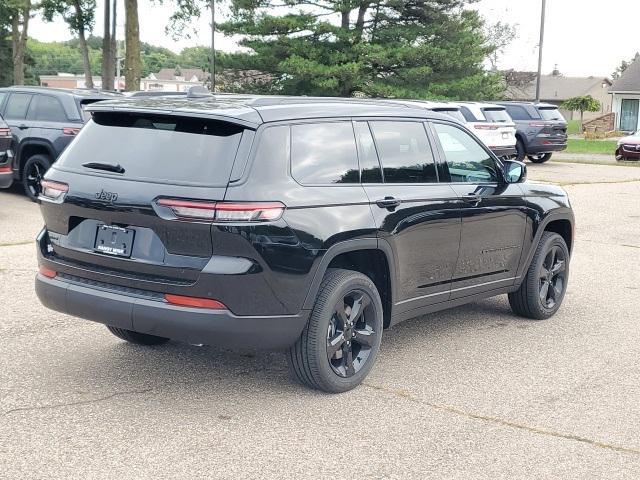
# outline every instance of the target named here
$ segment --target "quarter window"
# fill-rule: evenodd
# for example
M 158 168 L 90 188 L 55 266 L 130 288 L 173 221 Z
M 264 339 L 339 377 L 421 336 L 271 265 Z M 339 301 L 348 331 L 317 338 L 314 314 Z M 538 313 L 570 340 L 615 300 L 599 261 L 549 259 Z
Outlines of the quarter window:
M 291 126 L 291 161 L 292 175 L 299 183 L 310 185 L 317 184 L 352 183 L 359 183 L 359 175 L 358 160 L 353 129 L 351 122 L 329 122 L 309 124 L 295 125 Z
M 380 121 L 370 123 L 383 169 L 385 183 L 433 183 L 438 182 L 435 163 L 423 123 L 409 122 Z
M 452 182 L 459 183 L 475 183 L 498 182 L 498 177 L 495 162 L 487 152 L 476 140 L 463 130 L 450 125 L 435 123 L 434 127 L 443 150 Z
M 36 95 L 31 103 L 29 110 L 29 118 L 34 120 L 56 122 L 63 122 L 67 120 L 67 118 L 62 106 L 59 101 L 59 100 L 53 97 L 45 95 Z
M 27 111 L 32 95 L 28 94 L 16 93 L 12 93 L 7 101 L 7 105 L 5 111 L 5 118 L 8 119 L 17 119 L 17 120 L 26 118 Z

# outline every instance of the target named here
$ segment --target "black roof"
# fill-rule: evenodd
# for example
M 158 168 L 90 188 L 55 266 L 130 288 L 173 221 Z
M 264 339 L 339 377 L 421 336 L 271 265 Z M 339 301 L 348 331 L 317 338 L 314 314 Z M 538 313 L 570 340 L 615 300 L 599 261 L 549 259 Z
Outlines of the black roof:
M 102 102 L 86 107 L 90 111 L 123 111 L 207 117 L 229 120 L 249 126 L 257 126 L 263 123 L 302 119 L 348 117 L 391 117 L 425 119 L 430 118 L 452 121 L 450 117 L 423 109 L 388 103 L 383 101 L 313 97 L 259 96 L 247 95 L 210 95 L 196 98 L 172 97 L 125 97 L 119 100 Z
M 538 102 L 538 103 L 530 101 L 497 101 L 491 102 L 496 104 L 505 106 L 506 105 L 528 105 L 536 107 L 547 108 L 558 108 L 558 105 L 542 102 Z
M 11 87 L 0 88 L 0 91 L 21 91 L 37 93 L 63 94 L 76 96 L 82 98 L 114 99 L 121 98 L 123 95 L 117 92 L 113 92 L 91 89 L 74 89 L 50 87 L 38 86 L 9 86 Z

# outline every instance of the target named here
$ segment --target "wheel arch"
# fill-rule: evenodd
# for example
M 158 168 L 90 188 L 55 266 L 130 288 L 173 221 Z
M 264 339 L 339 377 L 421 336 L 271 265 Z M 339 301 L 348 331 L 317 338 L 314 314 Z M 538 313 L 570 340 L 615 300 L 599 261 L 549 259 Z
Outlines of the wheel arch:
M 380 294 L 383 306 L 384 320 L 384 328 L 390 327 L 394 293 L 394 285 L 395 271 L 392 253 L 391 249 L 387 242 L 375 238 L 344 241 L 334 245 L 325 252 L 315 273 L 305 300 L 303 308 L 309 310 L 313 308 L 322 280 L 328 268 L 342 268 L 357 271 L 369 277 L 375 284 Z
M 18 159 L 17 163 L 19 167 L 19 175 L 21 179 L 23 170 L 25 164 L 29 158 L 35 155 L 40 154 L 48 155 L 53 160 L 55 156 L 53 155 L 54 150 L 52 145 L 48 142 L 44 140 L 29 140 L 21 144 L 17 155 Z

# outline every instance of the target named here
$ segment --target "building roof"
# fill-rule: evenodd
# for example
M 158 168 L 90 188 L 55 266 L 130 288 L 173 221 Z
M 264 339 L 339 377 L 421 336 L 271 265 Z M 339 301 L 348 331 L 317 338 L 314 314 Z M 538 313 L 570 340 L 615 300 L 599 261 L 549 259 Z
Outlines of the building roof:
M 615 80 L 609 90 L 611 92 L 640 92 L 640 57 L 638 57 L 633 61 L 631 62 L 618 79 Z
M 208 96 L 196 98 L 154 97 L 130 97 L 124 100 L 101 102 L 87 106 L 88 111 L 132 111 L 154 113 L 168 115 L 195 115 L 231 121 L 250 127 L 256 127 L 263 123 L 299 119 L 350 117 L 398 117 L 424 119 L 435 118 L 451 121 L 451 117 L 428 110 L 395 105 L 354 100 L 320 99 L 311 99 L 303 97 L 289 97 L 243 96 L 239 95 L 219 96 Z
M 157 72 L 150 74 L 149 78 L 154 78 L 157 80 L 177 80 L 177 77 L 182 77 L 185 81 L 189 81 L 195 76 L 199 82 L 201 82 L 209 78 L 209 73 L 197 68 L 180 68 L 179 66 L 174 68 L 164 68 Z
M 541 81 L 540 99 L 546 101 L 557 102 L 566 100 L 573 97 L 585 95 L 595 87 L 600 86 L 604 83 L 611 86 L 611 81 L 605 77 L 597 77 L 593 76 L 585 77 L 570 77 L 557 74 L 543 75 Z M 505 79 L 507 85 L 505 97 L 511 100 L 534 100 L 536 89 L 536 74 L 532 72 L 507 72 Z

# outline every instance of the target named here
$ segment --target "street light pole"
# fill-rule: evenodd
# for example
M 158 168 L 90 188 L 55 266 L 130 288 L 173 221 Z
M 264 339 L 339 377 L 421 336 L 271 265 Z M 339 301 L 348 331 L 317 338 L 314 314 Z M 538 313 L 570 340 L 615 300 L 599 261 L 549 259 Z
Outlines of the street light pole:
M 210 0 L 211 18 L 211 63 L 210 67 L 211 75 L 211 92 L 215 93 L 216 88 L 215 71 L 215 0 Z
M 545 16 L 546 4 L 546 0 L 542 0 L 541 19 L 540 29 L 539 50 L 538 66 L 536 88 L 536 97 L 535 99 L 536 103 L 540 103 L 540 95 L 542 63 L 543 48 L 544 36 Z

